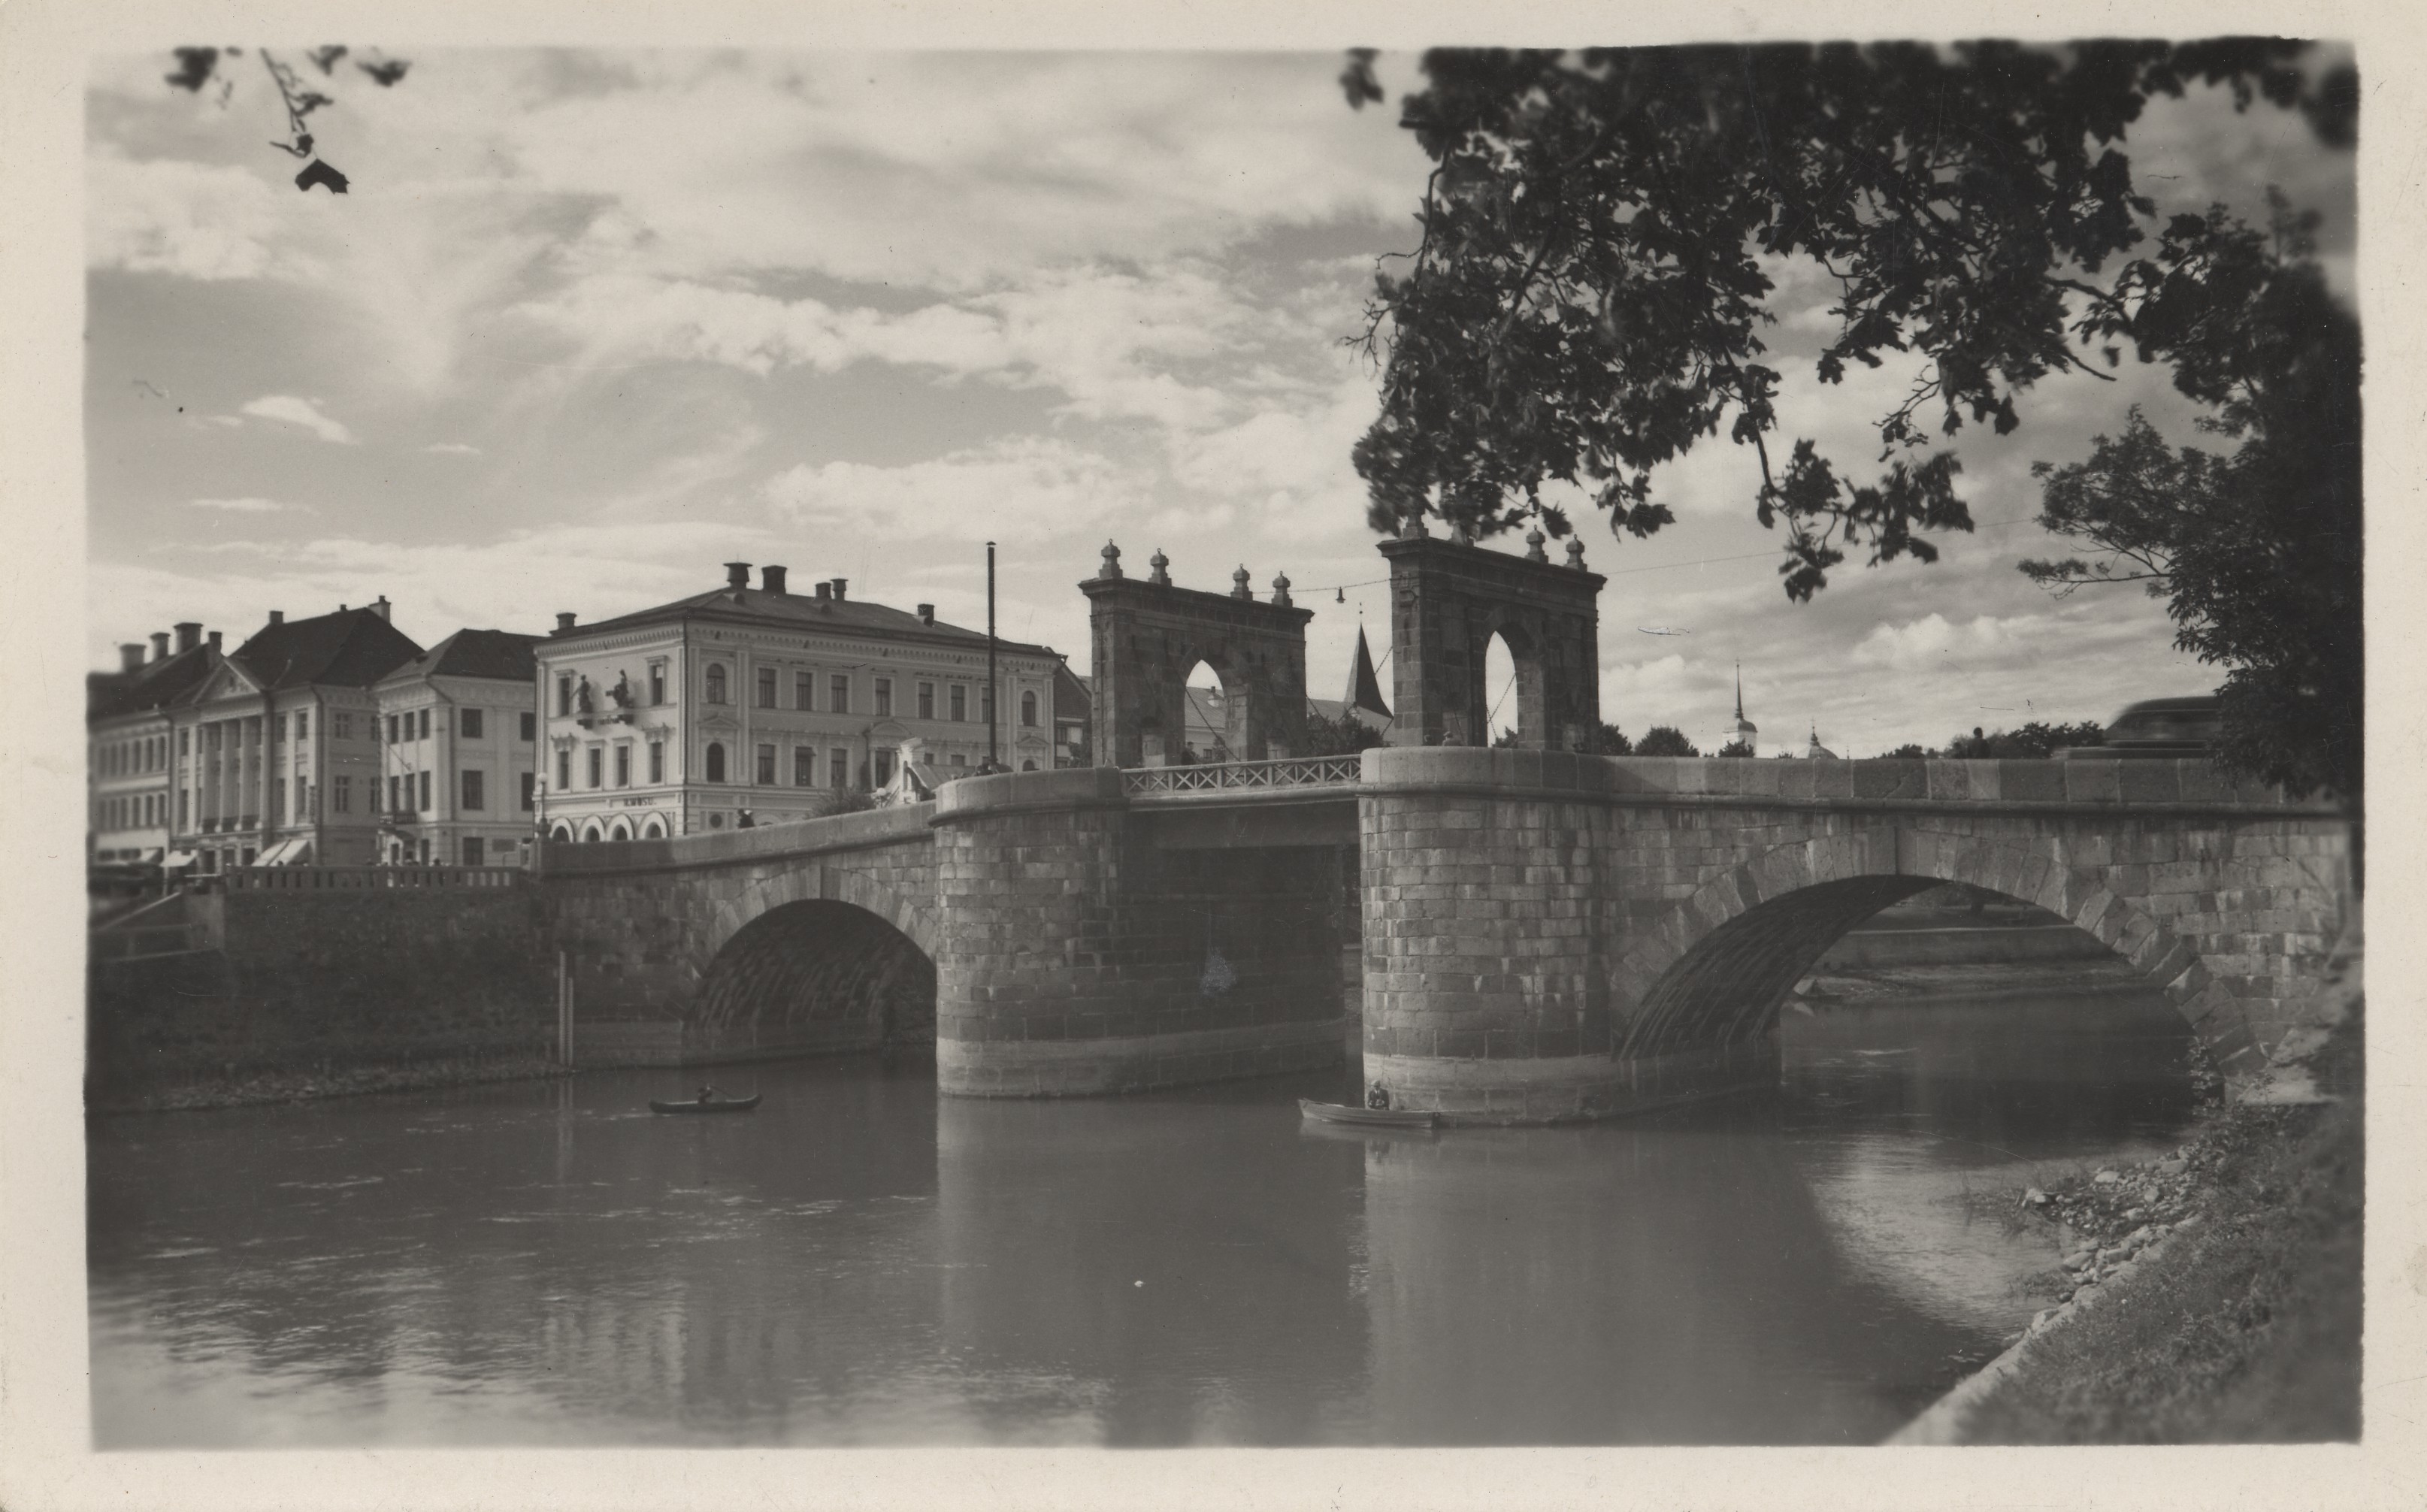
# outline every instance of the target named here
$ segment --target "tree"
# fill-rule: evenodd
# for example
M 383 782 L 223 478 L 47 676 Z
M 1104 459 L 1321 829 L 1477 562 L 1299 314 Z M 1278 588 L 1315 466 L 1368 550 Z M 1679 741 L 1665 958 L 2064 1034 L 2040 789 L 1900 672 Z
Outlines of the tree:
M 1645 756 L 1698 756 L 1702 754 L 1682 732 L 1671 726 L 1656 725 L 1650 728 L 1640 741 L 1636 744 L 1633 755 Z
M 2300 791 L 2361 792 L 2365 716 L 2360 447 L 2361 347 L 2356 317 L 2333 296 L 2314 257 L 2315 215 L 2297 214 L 2272 193 L 2271 225 L 2263 235 L 2216 207 L 2205 217 L 2177 217 L 2111 328 L 2148 357 L 2172 362 L 2178 390 L 2212 408 L 2198 429 L 2239 446 L 2227 455 L 2171 446 L 2136 408 L 2120 437 L 2098 436 L 2088 460 L 2060 467 L 2041 462 L 2042 527 L 2083 544 L 2091 558 L 2022 562 L 2023 572 L 2061 597 L 2085 587 L 2135 583 L 2166 601 L 2178 647 L 2227 671 L 2219 691 L 2223 730 L 2218 755 L 2228 767 Z
M 2103 727 L 2094 721 L 2061 725 L 2031 721 L 2012 732 L 2000 731 L 1986 735 L 1979 725 L 1967 735 L 1959 735 L 1949 740 L 1941 755 L 1949 759 L 2045 759 L 2057 749 L 2071 746 L 2092 746 L 2105 744 Z
M 1927 750 L 1914 742 L 1908 742 L 1884 753 L 1883 757 L 1887 759 L 1915 759 L 1930 757 L 1936 756 L 1937 752 Z
M 1306 717 L 1306 755 L 1315 756 L 1353 755 L 1386 742 L 1383 735 L 1344 711 L 1338 719 L 1328 718 L 1311 707 Z
M 1395 533 L 1438 515 L 1462 533 L 1490 534 L 1538 512 L 1555 536 L 1571 525 L 1539 493 L 1552 480 L 1581 486 L 1616 530 L 1649 536 L 1674 517 L 1653 494 L 1650 472 L 1721 431 L 1760 456 L 1757 518 L 1785 524 L 1784 591 L 1807 600 L 1854 545 L 1873 562 L 1936 552 L 1916 531 L 1970 528 L 1952 453 L 1923 454 L 1930 427 L 1953 436 L 1967 420 L 2012 431 L 2018 393 L 2050 372 L 2097 370 L 2075 344 L 2099 341 L 2142 263 L 2098 281 L 2155 213 L 2117 145 L 2148 101 L 2205 81 L 2306 112 L 2324 140 L 2350 142 L 2357 80 L 2346 68 L 2309 77 L 2297 42 L 2242 38 L 2192 43 L 1756 45 L 1561 52 L 1435 49 L 1423 57 L 1425 88 L 1404 98 L 1400 121 L 1434 163 L 1418 212 L 1421 240 L 1399 272 L 1384 262 L 1359 341 L 1381 365 L 1381 413 L 1354 450 L 1375 529 Z M 1821 382 L 1906 352 L 1924 359 L 1919 382 L 1878 424 L 1884 472 L 1856 486 L 1806 438 L 1773 455 L 1779 373 L 1761 361 L 1773 282 L 1765 258 L 1806 262 L 1835 285 L 1838 329 L 1816 365 Z M 1382 99 L 1369 52 L 1357 52 L 1341 78 L 1353 106 Z
M 1715 753 L 1718 757 L 1753 757 L 1756 753 L 1751 741 L 1740 737 L 1728 742 Z
M 334 97 L 306 83 L 292 65 L 264 47 L 254 50 L 281 96 L 287 122 L 288 139 L 269 144 L 297 159 L 309 159 L 293 181 L 301 192 L 321 186 L 335 195 L 349 192 L 348 176 L 315 154 L 315 138 L 307 123 L 313 114 L 336 103 Z M 224 110 L 236 88 L 233 75 L 220 70 L 221 59 L 244 57 L 243 48 L 176 47 L 177 71 L 164 76 L 166 83 L 198 95 L 216 82 L 216 101 Z M 392 87 L 405 75 L 412 64 L 375 54 L 354 59 L 354 67 L 383 88 Z M 310 49 L 305 56 L 323 79 L 333 78 L 339 63 L 348 57 L 350 49 L 339 44 Z
M 1626 735 L 1616 726 L 1604 722 L 1599 722 L 1591 740 L 1590 750 L 1594 754 L 1608 756 L 1625 756 L 1635 753 L 1634 744 Z

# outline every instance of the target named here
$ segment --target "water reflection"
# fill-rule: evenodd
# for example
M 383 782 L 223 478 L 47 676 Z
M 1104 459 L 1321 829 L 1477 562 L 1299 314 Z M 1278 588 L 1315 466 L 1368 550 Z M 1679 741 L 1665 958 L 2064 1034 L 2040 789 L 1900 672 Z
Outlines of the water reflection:
M 1963 1189 L 2168 1138 L 2186 1115 L 2178 1028 L 2161 1007 L 2092 1001 L 1848 1012 L 1788 1025 L 1783 1094 L 1637 1125 L 1372 1139 L 1302 1130 L 1292 1099 L 1338 1090 L 1328 1077 L 1082 1103 L 937 1102 L 929 1068 L 838 1061 L 769 1065 L 725 1078 L 767 1101 L 747 1117 L 652 1119 L 644 1099 L 678 1091 L 669 1077 L 616 1072 L 559 1084 L 102 1122 L 89 1135 L 94 1436 L 103 1448 L 293 1444 L 1060 1442 L 1109 1444 L 1858 1441 L 1880 1437 L 2032 1309 L 2016 1286 L 2048 1245 L 1965 1205 Z

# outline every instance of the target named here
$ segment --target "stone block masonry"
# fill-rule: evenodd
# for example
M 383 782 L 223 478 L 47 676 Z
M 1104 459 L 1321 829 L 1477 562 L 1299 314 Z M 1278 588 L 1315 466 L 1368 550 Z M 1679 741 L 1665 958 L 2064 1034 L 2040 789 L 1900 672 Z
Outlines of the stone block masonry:
M 538 910 L 528 886 L 470 889 L 242 890 L 187 900 L 217 950 L 130 962 L 94 962 L 88 999 L 87 1096 L 112 1099 L 233 1074 L 329 1065 L 340 1069 L 418 1061 L 546 1054 L 553 1030 L 552 999 Z
M 1616 1114 L 1775 1079 L 1771 1037 L 1779 1000 L 1849 928 L 1890 902 L 1947 882 L 1963 882 L 2044 907 L 2088 932 L 2167 992 L 2229 1078 L 2253 1074 L 2309 1009 L 2349 890 L 2347 822 L 2330 808 L 2223 785 L 2205 762 L 1844 762 L 1605 758 L 1550 752 L 1403 747 L 1366 752 L 1361 789 L 1365 1065 L 1405 1105 L 1485 1123 Z

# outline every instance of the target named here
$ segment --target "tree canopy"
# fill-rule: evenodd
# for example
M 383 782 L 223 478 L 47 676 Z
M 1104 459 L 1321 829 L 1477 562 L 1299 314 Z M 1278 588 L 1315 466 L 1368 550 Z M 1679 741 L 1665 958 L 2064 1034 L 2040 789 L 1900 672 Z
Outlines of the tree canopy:
M 1786 527 L 1784 588 L 1805 600 L 1853 547 L 1873 561 L 1936 555 L 1920 531 L 1970 528 L 1954 455 L 1928 446 L 1969 422 L 2013 430 L 2018 394 L 2054 371 L 2093 371 L 2160 268 L 2119 261 L 2155 213 L 2119 144 L 2148 101 L 2203 82 L 2305 112 L 2328 142 L 2351 140 L 2357 89 L 2347 70 L 2312 78 L 2292 41 L 2231 39 L 2191 43 L 1768 45 L 1523 51 L 1431 50 L 1421 60 L 1426 87 L 1404 98 L 1400 119 L 1432 160 L 1415 252 L 1378 269 L 1362 341 L 1381 364 L 1381 413 L 1354 450 L 1375 528 L 1397 533 L 1432 515 L 1474 535 L 1507 529 L 1537 509 L 1554 535 L 1571 524 L 1539 492 L 1553 480 L 1580 486 L 1617 529 L 1646 536 L 1673 518 L 1652 488 L 1651 471 L 1720 431 L 1759 454 L 1758 519 Z M 1775 403 L 1781 374 L 1763 361 L 1775 259 L 1804 261 L 1834 286 L 1837 329 L 1816 363 L 1822 382 L 1909 353 L 1922 377 L 1877 424 L 1883 471 L 1860 483 L 1806 438 L 1781 445 Z M 1342 77 L 1352 105 L 1382 99 L 1370 53 L 1355 53 Z
M 318 186 L 335 195 L 349 192 L 349 177 L 316 154 L 316 138 L 308 122 L 316 112 L 337 103 L 334 97 L 308 82 L 295 66 L 265 47 L 253 50 L 279 93 L 286 119 L 287 139 L 268 144 L 306 164 L 294 177 L 295 187 L 306 193 Z M 207 89 L 222 110 L 228 106 L 236 88 L 235 77 L 221 63 L 246 56 L 242 47 L 175 47 L 176 71 L 164 75 L 164 83 L 200 96 Z M 407 74 L 411 62 L 372 53 L 352 58 L 352 66 L 383 89 L 394 86 Z M 307 49 L 304 55 L 323 80 L 333 80 L 350 49 L 334 44 Z

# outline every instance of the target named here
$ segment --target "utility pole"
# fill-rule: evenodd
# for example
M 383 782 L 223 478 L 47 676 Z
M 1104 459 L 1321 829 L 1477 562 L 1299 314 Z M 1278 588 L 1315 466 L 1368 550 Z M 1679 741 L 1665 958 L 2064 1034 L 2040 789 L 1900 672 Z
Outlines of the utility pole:
M 996 640 L 995 543 L 989 539 L 986 546 L 988 688 L 986 697 L 988 731 L 988 770 L 999 770 L 998 735 L 999 708 Z

